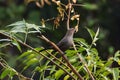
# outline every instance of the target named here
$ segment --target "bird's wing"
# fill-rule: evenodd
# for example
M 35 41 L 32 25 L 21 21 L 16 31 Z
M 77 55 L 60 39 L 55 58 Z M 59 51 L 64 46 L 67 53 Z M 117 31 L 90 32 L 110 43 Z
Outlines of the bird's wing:
M 57 45 L 62 51 L 64 51 L 68 48 L 67 43 L 68 41 L 65 39 L 61 40 Z

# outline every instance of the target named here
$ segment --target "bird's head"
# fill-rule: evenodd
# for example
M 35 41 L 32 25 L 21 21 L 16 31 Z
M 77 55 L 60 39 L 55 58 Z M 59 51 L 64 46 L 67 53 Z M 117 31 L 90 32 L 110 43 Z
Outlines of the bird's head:
M 75 32 L 75 28 L 71 28 L 67 31 L 66 36 L 73 36 L 74 32 Z

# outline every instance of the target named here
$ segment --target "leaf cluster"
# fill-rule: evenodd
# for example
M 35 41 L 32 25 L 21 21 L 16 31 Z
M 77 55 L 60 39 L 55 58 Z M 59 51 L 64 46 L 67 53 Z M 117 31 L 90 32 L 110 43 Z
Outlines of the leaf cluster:
M 26 48 L 27 43 L 26 43 L 19 38 L 17 37 L 20 34 L 27 34 L 27 37 L 23 37 L 25 41 L 28 36 L 29 38 L 28 34 L 34 33 L 38 32 L 41 33 L 41 26 L 38 26 L 34 24 L 30 24 L 24 21 L 19 21 L 14 23 L 8 26 L 12 26 L 12 28 L 8 31 L 6 33 L 6 30 L 0 30 L 0 33 L 3 34 L 11 36 L 8 38 L 10 39 L 1 39 L 0 42 L 4 42 L 11 43 L 17 47 L 22 53 L 18 58 L 17 60 L 19 61 L 20 60 L 22 65 L 24 65 L 22 70 L 20 73 L 22 73 L 28 69 L 31 69 L 31 73 L 29 73 L 33 76 L 31 78 L 32 80 L 35 75 L 35 73 L 39 72 L 40 73 L 39 80 L 50 79 L 58 79 L 56 80 L 62 79 L 66 80 L 71 79 L 71 75 L 73 76 L 72 79 L 76 79 L 78 78 L 72 71 L 66 63 L 64 59 L 61 57 L 56 57 L 59 53 L 57 52 L 53 54 L 52 51 L 53 50 L 47 50 L 40 53 L 39 54 L 39 50 L 43 49 L 42 47 L 36 48 L 31 48 L 31 50 L 28 50 L 24 52 L 22 52 L 21 46 L 18 44 L 22 43 L 25 44 Z M 111 77 L 115 80 L 119 79 L 119 69 L 117 68 L 112 68 L 110 67 L 113 62 L 114 61 L 118 62 L 119 65 L 120 61 L 119 59 L 120 55 L 120 51 L 116 52 L 115 56 L 108 59 L 108 61 L 102 61 L 98 55 L 99 53 L 95 47 L 96 45 L 96 41 L 98 40 L 99 30 L 99 29 L 95 32 L 92 30 L 88 28 L 85 29 L 89 32 L 92 41 L 91 44 L 87 43 L 87 41 L 83 38 L 74 38 L 75 45 L 77 50 L 71 49 L 66 51 L 65 54 L 72 65 L 76 69 L 79 74 L 81 74 L 83 78 L 87 80 L 91 79 L 91 78 L 85 66 L 86 65 L 88 69 L 92 76 L 97 80 L 111 80 Z M 11 79 L 15 76 L 13 75 L 18 75 L 18 78 L 20 74 L 13 68 L 11 68 L 7 62 L 6 63 L 2 57 L 1 56 L 0 63 L 3 68 L 3 70 L 0 76 L 1 76 L 0 78 L 3 79 L 8 75 Z M 43 54 L 48 57 L 50 58 L 48 58 L 44 57 Z M 4 44 L 0 44 L 2 47 L 3 45 Z M 23 77 L 21 78 L 25 78 L 27 77 Z M 79 60 L 83 59 L 82 60 L 82 61 Z M 36 52 L 37 50 L 38 52 Z M 16 35 L 17 33 L 17 36 Z M 54 62 L 51 62 L 52 61 Z M 55 63 L 57 64 L 54 64 Z

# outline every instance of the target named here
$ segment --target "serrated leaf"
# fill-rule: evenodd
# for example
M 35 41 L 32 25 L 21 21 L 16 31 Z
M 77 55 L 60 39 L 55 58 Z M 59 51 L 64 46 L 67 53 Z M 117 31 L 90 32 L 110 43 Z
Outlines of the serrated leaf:
M 60 69 L 61 70 L 56 71 L 55 76 L 56 80 L 60 80 L 59 79 L 64 73 L 64 71 Z
M 0 79 L 4 79 L 8 74 L 9 76 L 10 71 L 9 67 L 8 69 L 7 67 L 1 74 Z

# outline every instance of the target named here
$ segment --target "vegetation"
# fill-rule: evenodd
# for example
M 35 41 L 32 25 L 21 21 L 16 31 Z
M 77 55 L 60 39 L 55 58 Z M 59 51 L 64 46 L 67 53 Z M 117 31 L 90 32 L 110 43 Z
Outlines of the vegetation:
M 81 16 L 83 13 L 78 10 L 83 10 L 92 11 L 97 10 L 100 6 L 101 4 L 97 4 L 90 3 L 86 0 L 87 1 L 79 0 L 70 0 L 66 1 L 58 0 L 59 1 L 53 0 L 52 1 L 46 0 L 39 0 L 41 1 L 33 0 L 24 0 L 27 5 L 31 4 L 33 6 L 31 3 L 33 3 L 37 6 L 37 10 L 38 8 L 43 9 L 47 9 L 47 11 L 50 7 L 54 8 L 49 10 L 54 10 L 54 12 L 51 11 L 52 16 L 46 15 L 41 17 L 41 20 L 37 18 L 38 16 L 40 17 L 37 12 L 33 11 L 27 20 L 26 18 L 24 19 L 18 20 L 15 22 L 6 26 L 3 25 L 7 25 L 5 23 L 0 25 L 4 26 L 4 27 L 1 27 L 0 34 L 0 64 L 1 68 L 0 73 L 0 79 L 3 80 L 33 80 L 31 79 L 38 80 L 91 80 L 119 80 L 120 76 L 119 75 L 119 71 L 120 73 L 119 67 L 112 67 L 114 62 L 116 62 L 119 66 L 120 64 L 120 50 L 116 51 L 114 56 L 107 57 L 106 59 L 102 58 L 99 56 L 101 51 L 99 52 L 97 48 L 97 43 L 103 34 L 99 31 L 101 30 L 100 26 L 90 28 L 90 27 L 95 25 L 95 23 L 99 22 L 95 19 L 89 21 L 85 20 L 88 23 L 86 25 L 82 24 L 85 27 L 83 28 L 80 27 L 83 22 L 84 20 L 81 21 Z M 53 41 L 60 38 L 62 34 L 63 35 L 64 35 L 66 30 L 67 30 L 73 26 L 76 30 L 73 47 L 64 52 L 61 51 L 56 45 Z M 38 52 L 44 48 L 41 46 L 47 46 L 48 44 L 52 46 L 57 49 L 57 52 L 53 53 L 52 52 L 53 50 L 51 49 L 40 52 Z M 17 11 L 16 7 L 12 5 L 12 9 L 16 9 L 15 13 L 20 13 L 16 15 L 18 15 L 24 11 L 24 7 L 20 7 L 21 12 Z M 11 16 L 11 22 L 13 22 L 15 18 L 15 14 L 10 13 L 6 14 L 2 14 Z M 76 36 L 77 33 L 78 35 L 80 30 L 82 29 L 85 34 L 81 34 L 81 36 Z M 47 31 L 54 33 L 54 36 L 51 36 Z M 112 47 L 110 47 L 110 53 L 114 52 Z M 104 3 L 105 5 L 105 0 L 103 0 L 98 3 Z M 41 10 L 41 14 L 43 15 L 45 10 Z M 34 23 L 28 19 L 33 19 L 34 19 L 35 23 Z M 45 16 L 48 16 L 46 20 Z M 55 56 L 59 54 L 59 57 Z M 46 38 L 46 35 L 50 35 L 48 36 Z M 10 12 L 9 10 L 8 8 L 8 12 Z M 37 22 L 41 21 L 41 23 Z M 61 32 L 60 34 L 60 30 L 62 30 Z M 85 36 L 87 37 L 82 37 Z M 101 43 L 100 41 L 99 44 Z

